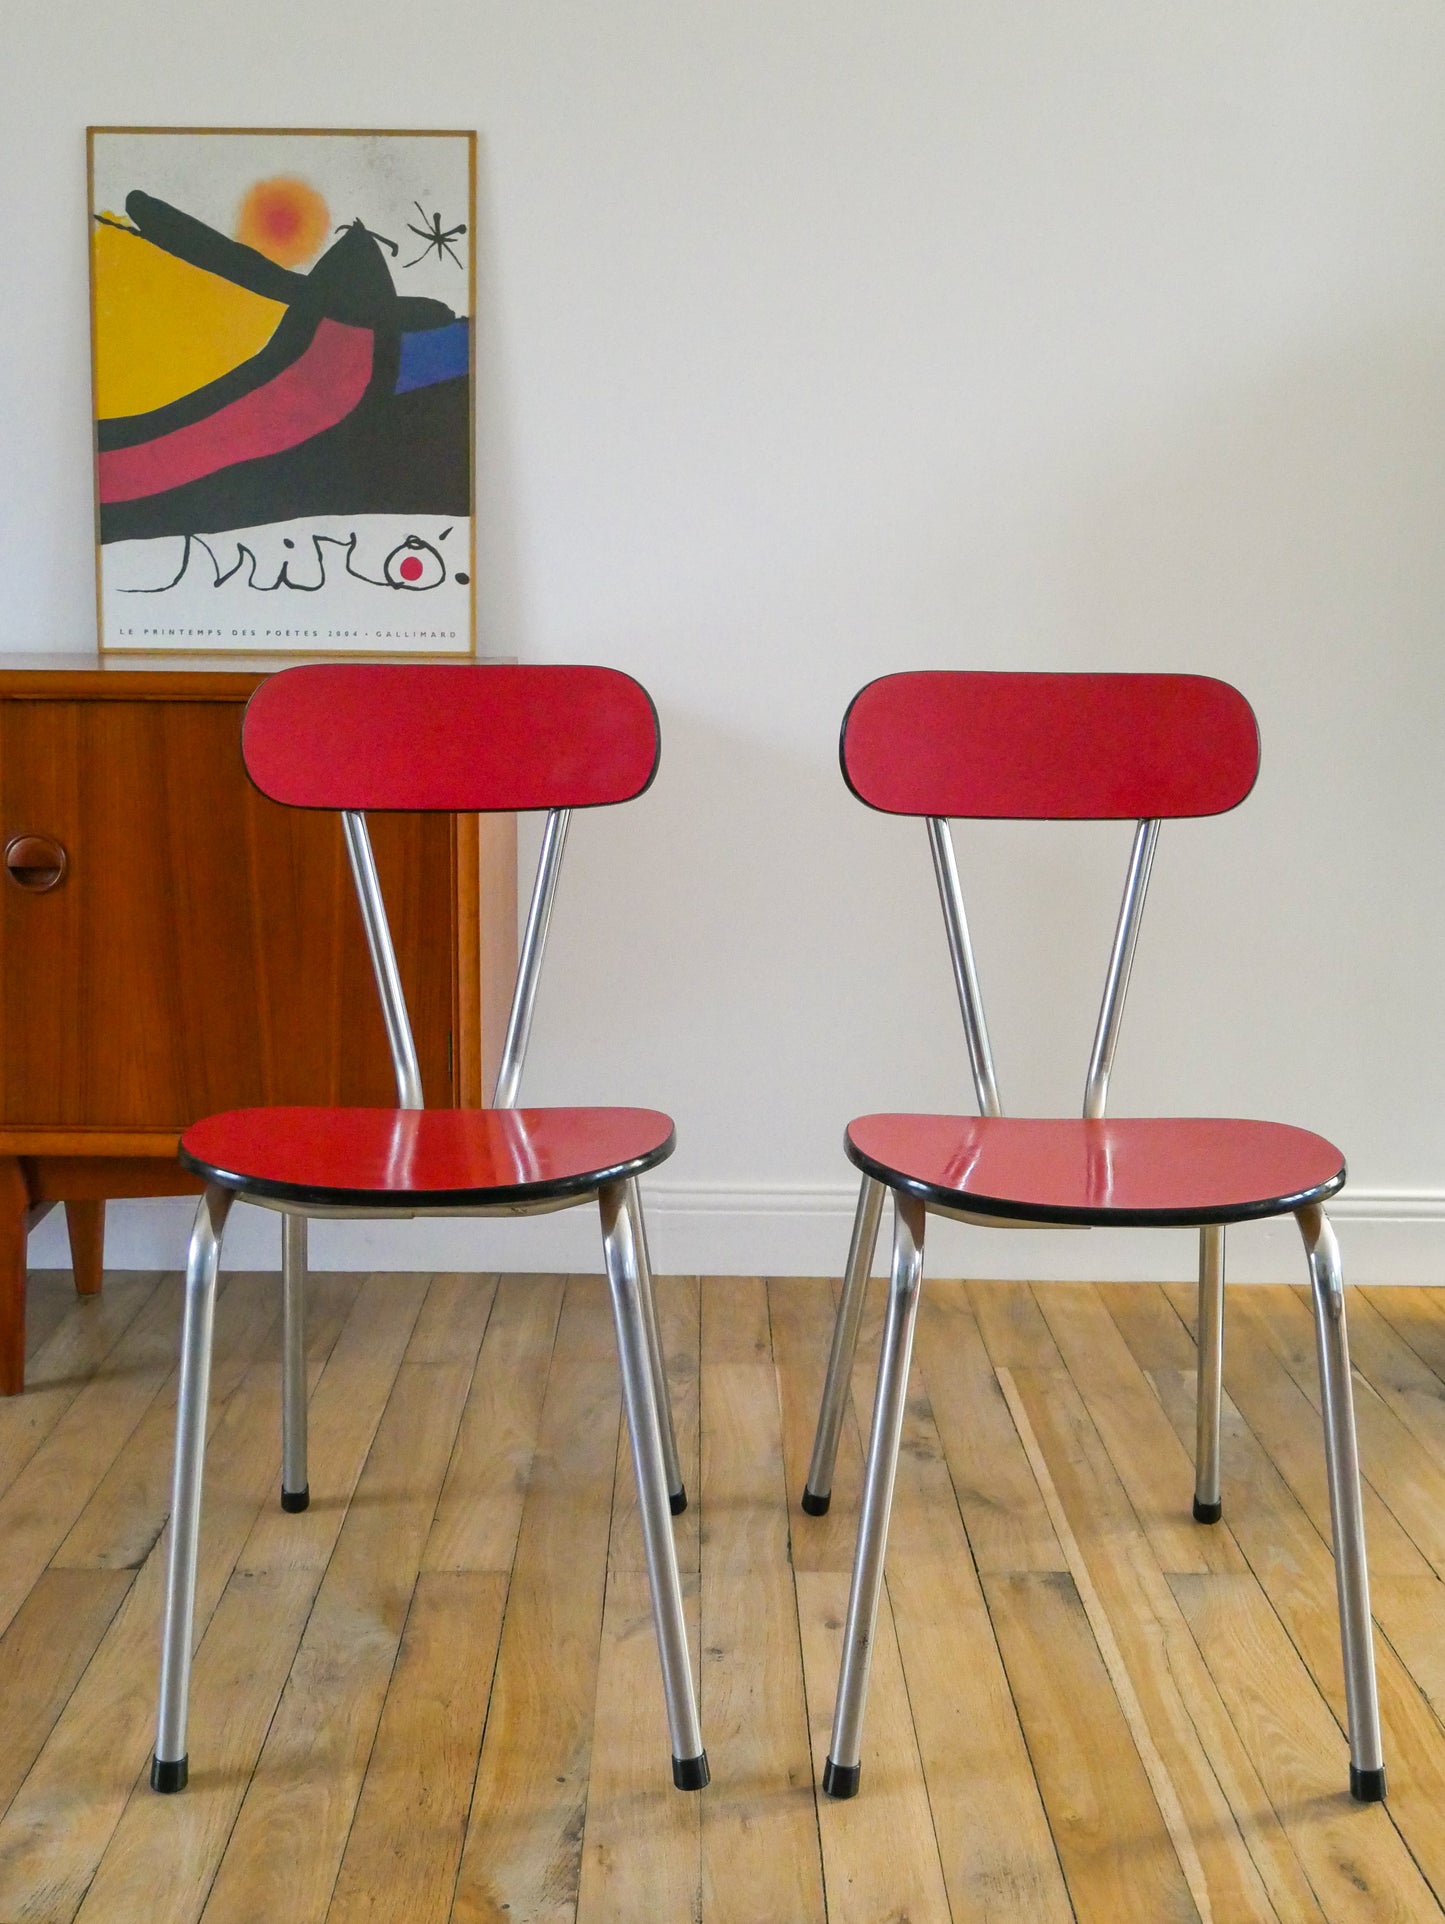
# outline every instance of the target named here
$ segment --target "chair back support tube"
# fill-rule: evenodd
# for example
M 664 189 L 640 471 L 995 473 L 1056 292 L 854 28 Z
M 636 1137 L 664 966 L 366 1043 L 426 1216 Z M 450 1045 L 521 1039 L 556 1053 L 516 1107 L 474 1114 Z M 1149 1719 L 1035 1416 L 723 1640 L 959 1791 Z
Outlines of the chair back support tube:
M 1085 1119 L 1101 1119 L 1105 1114 L 1108 1086 L 1160 825 L 1159 818 L 1138 821 L 1087 1074 L 1083 1111 Z
M 534 884 L 522 941 L 517 974 L 492 1105 L 495 1109 L 515 1108 L 533 1019 L 535 999 L 571 812 L 562 807 L 547 813 Z
M 360 811 L 342 810 L 341 815 L 343 830 L 381 1004 L 397 1084 L 398 1106 L 403 1109 L 420 1109 L 424 1106 L 419 1063 L 365 817 Z
M 942 907 L 979 1113 L 984 1116 L 1001 1116 L 1002 1112 L 956 858 L 948 822 L 940 817 L 928 817 L 927 824 L 930 847 Z

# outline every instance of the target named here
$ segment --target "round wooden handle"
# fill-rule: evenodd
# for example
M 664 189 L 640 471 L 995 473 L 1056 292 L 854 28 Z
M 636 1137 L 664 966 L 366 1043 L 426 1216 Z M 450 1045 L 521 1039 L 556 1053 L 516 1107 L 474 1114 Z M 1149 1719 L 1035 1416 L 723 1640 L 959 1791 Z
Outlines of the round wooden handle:
M 13 837 L 5 846 L 4 862 L 11 880 L 17 885 L 31 892 L 44 892 L 57 886 L 64 878 L 68 865 L 68 857 L 62 845 L 51 837 L 26 834 Z

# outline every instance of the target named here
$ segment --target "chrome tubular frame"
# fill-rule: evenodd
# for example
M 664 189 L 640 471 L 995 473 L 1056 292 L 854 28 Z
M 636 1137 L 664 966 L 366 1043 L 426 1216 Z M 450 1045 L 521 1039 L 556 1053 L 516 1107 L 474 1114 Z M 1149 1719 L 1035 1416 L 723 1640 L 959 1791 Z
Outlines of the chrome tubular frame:
M 866 1176 L 861 1184 L 837 1314 L 808 1476 L 800 1506 L 809 1515 L 822 1515 L 828 1511 L 837 1450 L 880 1223 L 883 1186 Z M 945 817 L 926 817 L 928 837 L 963 1024 L 977 1106 L 983 1117 L 1003 1114 L 951 828 Z
M 188 1775 L 186 1734 L 215 1295 L 222 1235 L 233 1198 L 230 1191 L 210 1184 L 200 1200 L 188 1251 L 181 1354 L 156 1741 L 151 1768 L 151 1784 L 158 1791 L 171 1792 L 183 1789 Z
M 673 1780 L 682 1789 L 701 1789 L 709 1780 L 702 1744 L 670 1518 L 687 1506 L 668 1393 L 640 1192 L 635 1179 L 604 1186 L 598 1197 L 673 1754 Z M 170 1793 L 184 1789 L 188 1773 L 186 1733 L 214 1306 L 221 1238 L 234 1193 L 215 1184 L 207 1187 L 198 1210 L 188 1260 L 156 1744 L 150 1773 L 153 1789 Z M 260 1196 L 254 1200 L 282 1213 L 283 1509 L 302 1510 L 308 1505 L 305 1292 L 308 1216 L 525 1215 L 572 1206 L 584 1196 L 527 1207 L 374 1210 L 320 1207 L 304 1214 Z M 386 1027 L 401 1110 L 424 1107 L 417 1054 L 366 821 L 359 811 L 342 811 L 342 825 Z M 548 813 L 494 1099 L 498 1107 L 515 1107 L 570 811 Z
M 282 1508 L 293 1513 L 308 1507 L 306 1327 L 307 1217 L 289 1212 L 282 1216 L 282 1298 L 283 1402 Z
M 908 1379 L 921 1282 L 926 1215 L 923 1203 L 896 1190 L 894 1255 L 866 1468 L 859 1528 L 844 1635 L 842 1659 L 829 1751 L 822 1782 L 826 1794 L 840 1799 L 855 1795 L 859 1785 L 861 1733 L 883 1577 L 887 1535 L 905 1409 Z
M 424 1106 L 419 1068 L 412 1031 L 367 826 L 363 813 L 347 810 L 340 815 L 381 1004 L 397 1084 L 398 1108 L 419 1109 Z
M 1085 1119 L 1101 1119 L 1105 1114 L 1108 1086 L 1160 826 L 1159 819 L 1148 819 L 1137 824 L 1087 1075 L 1083 1112 Z
M 537 869 L 523 936 L 514 993 L 505 1034 L 492 1106 L 496 1108 L 515 1108 L 531 1027 L 538 983 L 571 812 L 564 808 L 547 812 Z
M 947 820 L 930 816 L 927 820 L 929 842 L 945 924 L 979 1112 L 986 1117 L 1002 1115 L 1001 1106 L 954 847 Z
M 626 1202 L 637 1260 L 638 1288 L 657 1407 L 663 1457 L 671 1514 L 680 1515 L 687 1508 L 687 1496 L 679 1458 L 666 1374 L 665 1356 L 656 1307 L 649 1247 L 638 1182 L 634 1177 L 626 1182 Z
M 865 1174 L 860 1187 L 849 1252 L 842 1287 L 808 1475 L 801 1501 L 803 1510 L 810 1515 L 824 1515 L 830 1506 L 832 1480 L 864 1305 L 881 1218 L 884 1184 Z
M 672 1750 L 674 1782 L 679 1789 L 702 1789 L 708 1781 L 708 1767 L 700 1732 L 675 1547 L 671 1530 L 668 1479 L 664 1463 L 660 1414 L 642 1297 L 640 1244 L 635 1237 L 629 1183 L 609 1183 L 598 1195 L 605 1261 L 614 1310 L 624 1401 L 632 1449 L 641 1522 Z
M 1375 1668 L 1365 1540 L 1341 1265 L 1336 1237 L 1323 1209 L 1313 1204 L 1296 1212 L 1309 1264 L 1316 1331 L 1323 1422 L 1347 1708 L 1351 1792 L 1359 1802 L 1381 1801 L 1386 1793 Z
M 1199 1235 L 1198 1333 L 1196 1415 L 1196 1470 L 1193 1512 L 1196 1521 L 1212 1525 L 1222 1514 L 1220 1466 L 1220 1426 L 1222 1377 L 1225 1256 L 1225 1226 L 1220 1224 L 1202 1226 Z

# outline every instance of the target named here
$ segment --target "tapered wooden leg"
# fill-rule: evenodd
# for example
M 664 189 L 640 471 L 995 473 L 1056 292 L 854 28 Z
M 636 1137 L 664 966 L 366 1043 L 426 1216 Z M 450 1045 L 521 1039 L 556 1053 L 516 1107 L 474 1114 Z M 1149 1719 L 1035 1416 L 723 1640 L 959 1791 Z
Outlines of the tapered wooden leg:
M 21 1166 L 16 1158 L 0 1158 L 0 1395 L 18 1394 L 24 1388 L 27 1215 L 30 1197 Z
M 68 1200 L 64 1203 L 75 1287 L 79 1294 L 96 1295 L 102 1289 L 105 1204 L 104 1200 Z

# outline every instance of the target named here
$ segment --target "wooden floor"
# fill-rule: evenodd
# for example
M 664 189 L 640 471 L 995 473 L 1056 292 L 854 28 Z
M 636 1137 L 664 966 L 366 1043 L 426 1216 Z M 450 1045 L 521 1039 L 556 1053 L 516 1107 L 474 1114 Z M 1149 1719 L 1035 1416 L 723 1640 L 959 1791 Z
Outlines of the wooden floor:
M 310 1325 L 312 1508 L 280 1512 L 277 1279 L 226 1277 L 218 1309 L 187 1791 L 162 1799 L 147 1788 L 174 1400 L 179 1279 L 111 1273 L 102 1298 L 77 1303 L 66 1275 L 33 1278 L 31 1388 L 0 1411 L 0 1918 L 114 1924 L 625 1920 L 625 1924 L 932 1924 L 932 1920 L 1420 1920 L 1441 1917 L 1445 1848 L 1445 1292 L 1355 1292 L 1350 1307 L 1391 1798 L 1387 1808 L 1351 1805 L 1311 1323 L 1303 1294 L 1250 1288 L 1229 1293 L 1224 1524 L 1209 1531 L 1189 1520 L 1193 1405 L 1189 1290 L 926 1282 L 856 1802 L 819 1800 L 856 1519 L 860 1431 L 846 1425 L 832 1514 L 815 1521 L 797 1511 L 831 1321 L 831 1288 L 815 1281 L 667 1280 L 659 1289 L 691 1506 L 676 1525 L 714 1783 L 700 1798 L 673 1792 L 606 1294 L 597 1278 L 314 1277 Z M 872 1361 L 855 1380 L 856 1419 L 866 1421 Z M 877 1302 L 859 1357 L 876 1356 Z

